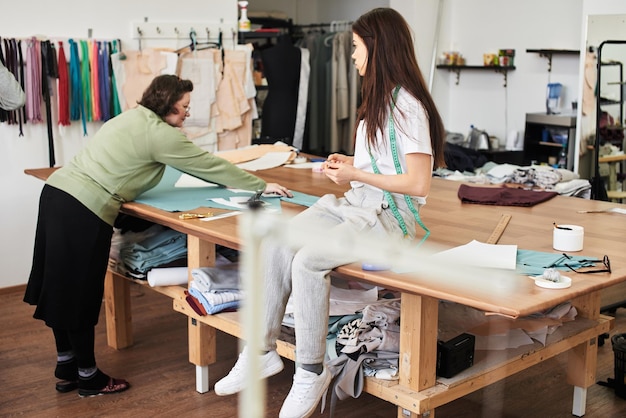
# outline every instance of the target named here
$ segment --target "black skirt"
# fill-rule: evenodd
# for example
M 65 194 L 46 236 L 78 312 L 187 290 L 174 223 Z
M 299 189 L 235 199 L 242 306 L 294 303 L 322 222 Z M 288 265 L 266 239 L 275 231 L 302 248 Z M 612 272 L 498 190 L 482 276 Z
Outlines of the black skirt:
M 92 327 L 97 324 L 104 291 L 104 280 L 107 268 L 113 228 L 92 212 L 76 199 L 67 193 L 51 186 L 45 184 L 40 197 L 39 212 L 36 230 L 32 268 L 23 301 L 36 306 L 33 317 L 43 320 L 48 326 L 61 329 L 76 330 Z

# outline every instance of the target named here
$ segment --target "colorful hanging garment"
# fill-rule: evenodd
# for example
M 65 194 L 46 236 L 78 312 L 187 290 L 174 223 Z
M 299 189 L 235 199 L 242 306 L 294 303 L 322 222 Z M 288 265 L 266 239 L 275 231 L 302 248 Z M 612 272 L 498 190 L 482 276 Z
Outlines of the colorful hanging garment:
M 119 51 L 121 56 L 121 41 L 113 40 L 110 47 L 108 61 L 109 59 L 109 68 L 111 88 L 111 93 L 112 117 L 116 116 L 121 113 L 121 108 L 120 103 L 115 76 L 113 69 L 112 55 L 117 53 L 118 49 L 117 44 L 120 43 Z
M 5 110 L 0 108 L 0 123 L 6 122 L 8 119 L 8 111 Z M 2 49 L 2 40 L 0 37 L 0 61 L 6 68 L 6 62 Z
M 92 120 L 97 121 L 101 120 L 100 103 L 99 78 L 99 72 L 100 72 L 98 60 L 98 46 L 96 41 L 89 41 L 89 58 L 91 73 L 91 88 L 92 110 Z
M 83 134 L 87 136 L 85 106 L 83 95 L 81 72 L 81 63 L 78 50 L 78 44 L 73 39 L 69 39 L 70 49 L 70 92 L 71 96 L 70 103 L 70 120 L 82 120 Z
M 36 123 L 43 121 L 41 113 L 41 73 L 40 50 L 40 43 L 34 36 L 28 41 L 27 48 L 27 80 L 25 92 L 26 94 L 26 98 L 27 120 Z
M 3 42 L 5 51 L 5 55 L 0 57 L 3 64 L 9 72 L 15 75 L 14 66 L 15 68 L 14 50 L 12 45 L 9 39 L 4 39 Z M 9 124 L 16 124 L 16 112 L 12 111 L 2 110 L 2 113 L 0 117 L 0 121 L 5 122 Z M 1 44 L 0 46 L 0 53 L 1 51 Z
M 22 53 L 21 40 L 16 41 L 15 39 L 11 39 L 14 46 L 14 49 L 17 53 L 16 60 L 17 68 L 14 74 L 19 81 L 22 88 L 24 91 L 24 66 L 23 57 Z M 17 110 L 17 117 L 19 125 L 19 137 L 24 136 L 23 131 L 23 126 L 26 122 L 26 111 L 24 105 L 21 108 Z
M 90 68 L 89 49 L 87 41 L 83 40 L 80 40 L 81 52 L 82 59 L 81 62 L 81 75 L 83 96 L 84 110 L 87 121 L 93 121 L 92 104 L 91 89 Z
M 98 51 L 99 73 L 99 86 L 100 110 L 101 120 L 106 121 L 111 118 L 110 99 L 110 88 L 111 88 L 109 76 L 109 64 L 108 59 L 109 55 L 108 50 L 108 44 L 105 40 L 101 42 L 98 42 Z
M 69 88 L 68 65 L 65 55 L 62 41 L 57 42 L 59 46 L 58 53 L 58 62 L 57 66 L 58 70 L 58 85 L 57 89 L 58 103 L 58 124 L 62 126 L 70 126 L 69 93 Z
M 41 82 L 42 89 L 41 92 L 45 105 L 48 140 L 49 156 L 49 166 L 54 168 L 55 162 L 54 139 L 53 135 L 51 109 L 51 79 L 56 78 L 56 52 L 52 43 L 46 40 L 40 42 L 41 62 Z
M 24 91 L 24 66 L 21 48 L 21 41 L 17 41 L 15 38 L 9 39 L 4 39 L 0 38 L 0 60 L 2 63 L 16 79 Z M 19 136 L 23 136 L 23 124 L 25 123 L 26 113 L 25 106 L 23 106 L 18 109 L 9 111 L 0 109 L 0 122 L 6 122 L 9 124 L 19 124 Z M 4 46 L 5 54 L 2 50 L 2 44 Z
M 9 39 L 4 39 L 5 55 L 5 66 L 9 71 L 9 72 L 13 73 L 14 60 L 13 57 L 13 50 Z M 16 122 L 15 112 L 9 111 L 7 114 L 7 120 L 8 124 L 15 124 Z

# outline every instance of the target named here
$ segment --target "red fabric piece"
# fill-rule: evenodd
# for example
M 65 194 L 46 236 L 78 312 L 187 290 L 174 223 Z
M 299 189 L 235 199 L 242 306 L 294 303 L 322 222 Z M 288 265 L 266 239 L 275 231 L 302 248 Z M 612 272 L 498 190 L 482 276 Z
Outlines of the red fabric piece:
M 458 191 L 458 197 L 464 203 L 492 205 L 505 206 L 520 206 L 529 207 L 546 201 L 558 195 L 558 192 L 528 190 L 504 187 L 477 187 L 461 184 Z
M 194 296 L 190 294 L 185 289 L 185 293 L 186 297 L 185 298 L 189 305 L 198 315 L 202 316 L 206 316 L 207 312 L 206 311 L 202 305 Z
M 59 40 L 58 63 L 58 107 L 58 124 L 64 126 L 70 126 L 69 100 L 69 87 L 68 64 L 63 47 L 63 42 Z

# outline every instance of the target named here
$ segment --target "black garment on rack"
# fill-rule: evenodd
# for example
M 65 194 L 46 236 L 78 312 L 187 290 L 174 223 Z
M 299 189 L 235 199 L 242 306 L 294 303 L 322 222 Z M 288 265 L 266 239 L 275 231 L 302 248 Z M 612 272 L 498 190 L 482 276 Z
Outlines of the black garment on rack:
M 0 59 L 2 63 L 7 69 L 10 73 L 15 74 L 14 69 L 14 52 L 11 43 L 8 38 L 3 39 L 4 49 L 5 53 L 3 55 L 0 47 Z M 13 110 L 8 110 L 0 109 L 0 122 L 6 122 L 9 124 L 16 124 L 16 112 Z
M 21 46 L 14 38 L 10 39 L 5 38 L 1 41 L 4 46 L 4 54 L 0 44 L 0 60 L 20 84 L 23 90 L 24 89 L 23 66 Z M 0 110 L 0 122 L 6 122 L 9 124 L 19 124 L 19 136 L 23 136 L 22 127 L 22 122 L 25 118 L 25 105 L 17 109 L 8 111 L 6 110 Z
M 264 74 L 268 83 L 268 93 L 262 108 L 262 115 L 261 137 L 279 140 L 291 145 L 293 141 L 297 115 L 301 62 L 301 50 L 292 43 L 289 35 L 280 35 L 276 45 L 261 52 Z
M 42 82 L 42 94 L 46 109 L 46 115 L 48 139 L 49 157 L 49 166 L 54 168 L 55 162 L 55 157 L 54 142 L 52 126 L 50 85 L 49 82 L 49 77 L 57 78 L 56 53 L 53 44 L 49 41 L 41 41 L 41 52 L 42 74 L 41 78 Z
M 11 41 L 15 56 L 14 57 L 15 63 L 14 74 L 17 80 L 19 80 L 22 90 L 25 91 L 24 80 L 24 66 L 22 53 L 21 46 L 21 41 L 17 41 L 13 38 Z M 16 119 L 19 126 L 19 135 L 20 137 L 24 136 L 23 131 L 23 126 L 26 122 L 26 106 L 22 106 L 22 107 L 16 110 Z

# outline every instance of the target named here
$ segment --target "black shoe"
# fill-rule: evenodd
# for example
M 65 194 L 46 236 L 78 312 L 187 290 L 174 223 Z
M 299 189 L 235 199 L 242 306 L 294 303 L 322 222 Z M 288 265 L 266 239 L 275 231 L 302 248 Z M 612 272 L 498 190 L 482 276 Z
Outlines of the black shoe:
M 89 389 L 79 388 L 78 390 L 79 396 L 83 397 L 90 396 L 94 396 L 106 394 L 112 394 L 122 392 L 128 389 L 130 387 L 130 383 L 123 379 L 110 378 L 106 386 L 99 389 Z
M 58 392 L 63 393 L 65 393 L 70 392 L 78 388 L 78 382 L 76 381 L 71 381 L 63 380 L 65 381 L 60 381 L 56 383 L 55 388 Z
M 58 392 L 65 393 L 75 390 L 78 386 L 78 371 L 76 359 L 72 358 L 71 360 L 65 362 L 57 363 L 55 370 L 55 377 L 62 380 L 56 383 L 55 388 Z
M 79 378 L 78 385 L 78 392 L 81 397 L 88 396 L 92 396 L 117 393 L 127 390 L 131 385 L 125 380 L 112 378 L 98 369 L 96 373 L 91 377 L 87 379 Z

